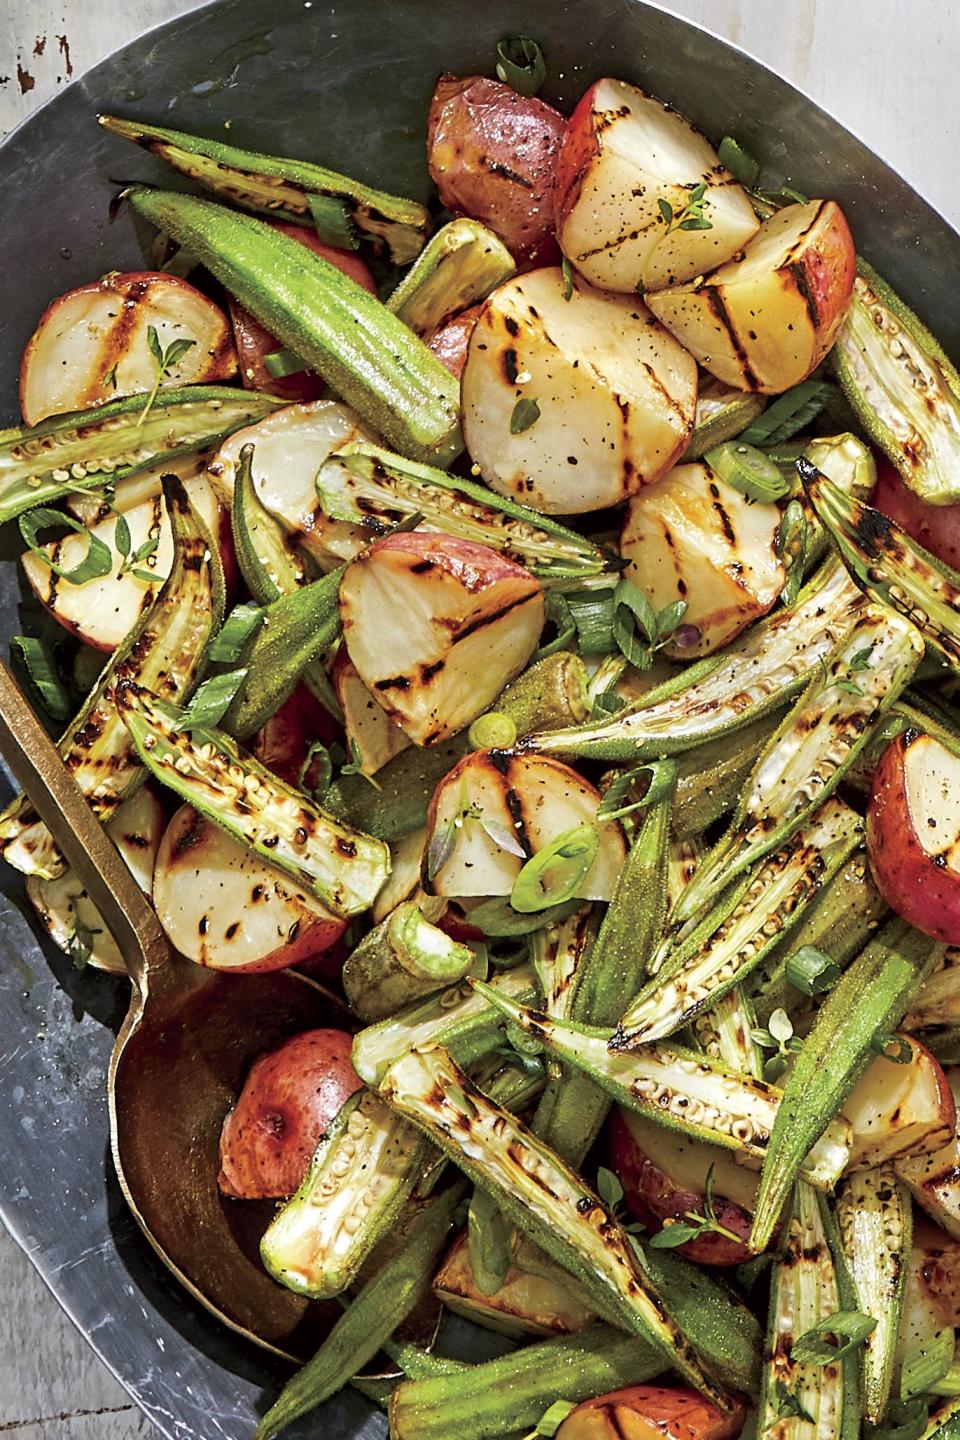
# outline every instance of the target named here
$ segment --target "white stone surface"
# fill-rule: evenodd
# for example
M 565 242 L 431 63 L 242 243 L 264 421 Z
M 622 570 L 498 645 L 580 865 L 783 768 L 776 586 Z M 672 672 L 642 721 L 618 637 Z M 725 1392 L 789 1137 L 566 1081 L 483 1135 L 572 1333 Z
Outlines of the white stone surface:
M 960 2 L 954 0 L 680 0 L 670 8 L 713 29 L 778 69 L 853 129 L 955 222 L 960 222 L 955 158 L 960 148 L 960 103 L 956 91 L 960 54 Z M 16 1440 L 128 1440 L 152 1431 L 66 1319 L 15 1245 L 0 1231 L 0 1432 Z M 0 0 L 0 135 L 7 132 L 76 75 L 147 28 L 193 7 L 189 0 L 45 0 Z

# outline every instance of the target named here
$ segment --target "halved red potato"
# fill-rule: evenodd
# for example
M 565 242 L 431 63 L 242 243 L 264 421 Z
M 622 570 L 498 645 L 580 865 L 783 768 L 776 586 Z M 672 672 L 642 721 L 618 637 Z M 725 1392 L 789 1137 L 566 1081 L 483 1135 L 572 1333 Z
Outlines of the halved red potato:
M 482 307 L 478 304 L 467 309 L 447 320 L 425 338 L 425 343 L 441 362 L 456 378 L 461 378 L 466 362 L 470 339 Z
M 955 1133 L 957 1120 L 954 1100 L 945 1072 L 927 1048 L 911 1036 L 902 1038 L 911 1046 L 911 1058 L 905 1063 L 898 1063 L 879 1055 L 870 1065 L 842 1107 L 853 1131 L 848 1170 L 872 1168 L 899 1157 L 931 1154 L 946 1144 Z
M 587 1299 L 570 1276 L 523 1236 L 519 1234 L 511 1265 L 500 1289 L 488 1296 L 477 1287 L 469 1257 L 467 1235 L 464 1230 L 455 1239 L 434 1280 L 433 1291 L 447 1309 L 484 1327 L 517 1339 L 527 1336 L 545 1337 L 574 1333 L 588 1325 L 595 1317 Z
M 727 1414 L 692 1389 L 651 1385 L 638 1385 L 612 1392 L 581 1403 L 563 1421 L 556 1433 L 556 1440 L 726 1440 L 739 1434 L 744 1422 L 744 1409 L 739 1405 Z
M 738 1165 L 727 1151 L 692 1140 L 625 1109 L 614 1109 L 608 1125 L 608 1163 L 622 1183 L 626 1203 L 634 1217 L 656 1232 L 666 1220 L 682 1220 L 688 1212 L 704 1214 L 704 1185 L 709 1168 L 713 1166 L 713 1198 L 717 1219 L 726 1229 L 744 1238 L 740 1244 L 713 1232 L 678 1247 L 681 1254 L 697 1263 L 723 1266 L 740 1264 L 750 1257 L 748 1243 L 760 1175 Z
M 26 893 L 43 927 L 57 946 L 76 960 L 112 974 L 127 975 L 127 969 L 112 934 L 75 873 L 70 868 L 52 881 L 29 875 L 26 882 Z M 105 828 L 142 891 L 150 894 L 155 862 L 166 822 L 162 805 L 150 788 L 143 786 L 123 802 Z
M 319 400 L 274 411 L 262 421 L 235 432 L 222 445 L 207 468 L 207 475 L 225 502 L 230 503 L 241 451 L 245 445 L 253 445 L 252 477 L 260 501 L 326 571 L 357 554 L 368 542 L 369 534 L 358 525 L 328 519 L 321 508 L 317 491 L 317 474 L 333 452 L 350 443 L 377 439 L 361 426 L 352 411 L 337 401 Z
M 342 735 L 341 728 L 301 681 L 287 699 L 264 724 L 250 743 L 251 752 L 268 768 L 288 784 L 298 786 L 301 769 L 315 740 L 327 746 Z
M 744 390 L 777 394 L 803 381 L 829 352 L 848 308 L 855 276 L 855 255 L 852 237 L 842 210 L 831 200 L 812 200 L 804 204 L 791 205 L 768 218 L 740 254 L 704 278 L 649 294 L 649 307 L 704 368 L 726 383 Z
M 960 943 L 960 759 L 930 737 L 909 730 L 889 743 L 875 772 L 867 814 L 867 847 L 873 876 L 887 903 L 911 924 L 932 937 L 950 944 Z
M 899 1158 L 894 1167 L 898 1176 L 909 1189 L 915 1201 L 954 1239 L 960 1240 L 960 1137 L 956 1127 L 944 1146 L 926 1155 Z M 955 1107 L 960 1103 L 960 1069 L 953 1067 L 945 1071 Z
M 98 405 L 128 394 L 150 391 L 157 377 L 157 362 L 148 344 L 148 327 L 154 326 L 163 353 L 176 339 L 193 342 L 161 378 L 162 387 L 227 380 L 237 372 L 237 361 L 228 320 L 218 306 L 185 280 L 160 272 L 110 273 L 101 280 L 60 295 L 44 312 L 24 352 L 20 373 L 20 406 L 25 424 L 35 424 L 47 416 Z
M 557 165 L 557 237 L 566 256 L 591 283 L 609 290 L 634 293 L 688 281 L 726 262 L 750 240 L 760 225 L 746 192 L 721 164 L 711 144 L 677 112 L 632 84 L 609 78 L 596 81 L 584 94 L 570 118 Z M 693 190 L 704 186 L 697 209 L 710 228 L 684 227 L 683 216 Z
M 554 266 L 511 278 L 487 298 L 472 334 L 462 384 L 465 437 L 470 454 L 490 487 L 545 513 L 582 513 L 614 505 L 661 476 L 683 453 L 695 422 L 698 371 L 692 357 L 657 323 L 639 299 L 604 293 L 574 275 L 568 300 L 562 271 Z
M 960 1242 L 952 1238 L 943 1230 L 915 1212 L 914 1217 L 913 1243 L 908 1261 L 897 1355 L 898 1366 L 909 1350 L 930 1340 L 943 1328 L 960 1326 Z
M 427 833 L 425 827 L 421 827 L 391 845 L 391 872 L 378 893 L 372 909 L 374 924 L 378 924 L 400 904 L 421 895 L 421 869 Z
M 220 1170 L 217 1183 L 222 1193 L 240 1199 L 286 1198 L 299 1188 L 322 1136 L 350 1096 L 363 1086 L 351 1063 L 352 1035 L 340 1029 L 315 1029 L 298 1034 L 254 1061 L 235 1106 L 224 1120 L 220 1141 Z
M 787 577 L 775 546 L 782 513 L 775 504 L 749 501 L 743 494 L 721 480 L 704 463 L 677 465 L 658 481 L 645 487 L 629 501 L 620 545 L 621 553 L 629 562 L 626 573 L 658 610 L 677 599 L 687 602 L 682 624 L 698 628 L 700 640 L 683 648 L 669 647 L 666 653 L 687 659 L 706 655 L 723 646 L 774 605 Z
M 428 166 L 443 205 L 456 214 L 465 214 L 490 226 L 518 259 L 542 263 L 556 254 L 554 239 L 554 186 L 556 162 L 567 122 L 561 114 L 538 98 L 520 95 L 506 84 L 481 76 L 456 77 L 448 74 L 439 77 L 428 114 Z
M 595 824 L 601 794 L 570 767 L 550 757 L 503 751 L 479 750 L 463 758 L 436 787 L 428 812 L 424 888 L 448 897 L 508 896 L 527 856 L 536 854 L 565 832 L 578 825 Z M 592 865 L 575 892 L 578 899 L 610 900 L 625 859 L 625 840 L 619 821 L 599 823 L 600 845 Z M 450 834 L 452 844 L 442 865 L 436 865 L 437 836 Z M 511 850 L 498 843 L 500 837 L 511 839 Z
M 364 684 L 346 649 L 343 645 L 338 652 L 331 671 L 331 677 L 337 698 L 343 711 L 345 732 L 348 751 L 353 754 L 354 745 L 359 756 L 361 773 L 371 777 L 392 758 L 410 745 L 410 740 L 401 728 L 392 720 Z
M 522 566 L 484 545 L 450 536 L 416 531 L 390 534 L 353 560 L 344 573 L 339 593 L 344 642 L 363 684 L 416 745 L 430 746 L 464 728 L 490 706 L 506 685 L 523 669 L 536 647 L 546 617 L 541 584 Z
M 32 551 L 23 552 L 21 561 L 26 578 L 38 600 L 65 629 L 93 647 L 107 651 L 115 649 L 152 602 L 169 573 L 173 560 L 172 532 L 163 497 L 160 493 L 124 512 L 123 519 L 129 532 L 130 544 L 127 557 L 122 556 L 115 541 L 119 517 L 113 513 L 91 526 L 91 533 L 109 548 L 113 566 L 108 574 L 76 585 L 61 578 Z M 186 482 L 191 499 L 217 543 L 220 539 L 220 506 L 212 487 L 202 475 Z M 67 571 L 83 561 L 89 542 L 85 533 L 72 532 L 42 548 L 52 559 Z M 137 550 L 156 541 L 156 548 L 137 563 L 132 560 Z
M 343 934 L 347 923 L 329 912 L 306 888 L 299 889 L 294 882 L 188 806 L 182 806 L 172 817 L 159 847 L 153 877 L 153 903 L 159 919 L 174 948 L 193 961 L 209 968 L 253 973 L 290 967 L 325 953 Z
M 877 455 L 877 483 L 869 504 L 889 517 L 901 529 L 931 553 L 956 570 L 960 571 L 960 504 L 948 505 L 933 505 L 923 500 L 905 483 L 895 466 L 885 456 Z
M 243 306 L 229 294 L 228 304 L 238 356 L 240 377 L 245 388 L 267 392 L 292 402 L 304 402 L 318 398 L 324 390 L 323 382 L 316 374 L 305 369 L 279 379 L 272 377 L 264 364 L 265 356 L 282 348 L 281 343 Z M 308 250 L 332 264 L 372 294 L 377 295 L 376 286 L 368 267 L 359 255 L 352 251 L 325 245 L 312 228 L 275 220 L 271 226 L 300 243 Z

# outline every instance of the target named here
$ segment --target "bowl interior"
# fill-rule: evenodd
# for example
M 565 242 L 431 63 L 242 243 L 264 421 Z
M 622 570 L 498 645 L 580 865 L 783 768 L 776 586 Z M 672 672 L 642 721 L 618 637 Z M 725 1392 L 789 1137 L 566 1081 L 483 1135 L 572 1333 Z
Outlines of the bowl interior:
M 467 0 L 240 0 L 220 0 L 142 37 L 69 87 L 0 146 L 8 258 L 0 368 L 6 423 L 15 422 L 18 356 L 46 304 L 58 294 L 107 270 L 141 268 L 144 246 L 128 213 L 108 224 L 108 201 L 120 183 L 136 179 L 181 184 L 160 162 L 101 131 L 93 118 L 101 109 L 228 138 L 239 145 L 316 160 L 420 199 L 428 194 L 423 140 L 429 94 L 439 72 L 491 71 L 495 42 L 505 34 L 529 33 L 543 43 L 549 67 L 544 97 L 569 108 L 590 81 L 607 73 L 639 82 L 683 111 L 715 140 L 731 132 L 763 162 L 765 184 L 788 182 L 809 194 L 829 194 L 845 207 L 860 249 L 925 317 L 933 317 L 947 350 L 960 355 L 960 311 L 950 304 L 949 279 L 960 258 L 960 236 L 886 165 L 803 95 L 749 57 L 675 16 L 637 0 L 490 0 L 479 10 Z M 210 1320 L 166 1275 L 125 1211 L 109 1165 L 104 1081 L 113 1032 L 126 1006 L 125 985 L 108 977 L 75 972 L 67 959 L 41 942 L 24 909 L 22 889 L 8 873 L 2 880 L 0 915 L 6 962 L 0 970 L 0 1023 L 5 1037 L 4 1102 L 0 1117 L 0 1211 L 69 1312 L 167 1437 L 208 1436 L 245 1440 L 284 1368 Z M 292 1435 L 325 1434 L 355 1440 L 386 1435 L 385 1419 L 349 1390 Z M 0 646 L 24 627 L 14 566 L 0 570 Z M 482 1336 L 473 1341 L 477 1355 L 491 1344 Z

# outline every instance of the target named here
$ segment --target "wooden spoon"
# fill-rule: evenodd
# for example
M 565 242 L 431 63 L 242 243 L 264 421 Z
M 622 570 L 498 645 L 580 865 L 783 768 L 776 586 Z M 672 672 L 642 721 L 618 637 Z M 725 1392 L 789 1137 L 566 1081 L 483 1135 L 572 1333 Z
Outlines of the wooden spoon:
M 108 1077 L 111 1146 L 119 1182 L 133 1214 L 152 1246 L 177 1279 L 221 1321 L 273 1353 L 300 1360 L 314 1353 L 340 1307 L 306 1301 L 273 1282 L 258 1261 L 259 1240 L 275 1208 L 270 1202 L 240 1202 L 221 1197 L 216 1184 L 220 1128 L 255 1057 L 301 1030 L 340 1021 L 335 998 L 292 970 L 237 976 L 196 966 L 173 951 L 152 909 L 6 667 L 0 661 L 0 752 L 94 902 L 118 945 L 133 984 L 130 1007 L 116 1039 Z

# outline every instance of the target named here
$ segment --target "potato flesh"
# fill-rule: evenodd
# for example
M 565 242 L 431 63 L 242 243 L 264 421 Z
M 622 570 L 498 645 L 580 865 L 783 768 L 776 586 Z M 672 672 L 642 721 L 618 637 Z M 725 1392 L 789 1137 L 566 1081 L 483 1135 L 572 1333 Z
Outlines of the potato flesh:
M 939 867 L 960 875 L 960 759 L 929 737 L 919 737 L 906 750 L 904 758 L 904 780 L 910 816 L 919 845 L 927 855 L 934 857 Z
M 211 482 L 228 503 L 231 499 L 241 451 L 245 445 L 253 445 L 252 479 L 260 501 L 326 571 L 353 557 L 368 543 L 369 536 L 362 527 L 325 517 L 317 493 L 317 474 L 333 451 L 353 442 L 369 442 L 377 438 L 361 427 L 352 411 L 337 401 L 319 400 L 284 408 L 228 437 L 207 469 Z
M 775 504 L 751 503 L 742 494 L 715 476 L 705 464 L 679 465 L 630 500 L 621 543 L 621 554 L 630 562 L 626 574 L 647 596 L 657 610 L 678 599 L 688 604 L 682 623 L 696 626 L 702 634 L 699 643 L 682 651 L 684 658 L 706 655 L 728 643 L 755 619 L 767 613 L 782 590 L 787 575 L 776 553 L 776 537 L 782 514 Z
M 833 202 L 817 200 L 787 207 L 767 220 L 742 253 L 705 278 L 649 295 L 650 308 L 700 363 L 724 383 L 743 389 L 776 394 L 805 379 L 832 341 L 821 335 L 821 318 L 811 297 L 805 263 L 808 254 L 816 249 L 817 236 L 826 231 L 839 213 Z
M 377 545 L 349 566 L 339 589 L 346 649 L 362 680 L 387 713 L 417 745 L 429 745 L 458 732 L 490 706 L 508 682 L 521 672 L 535 649 L 545 620 L 541 588 L 529 573 L 483 546 L 447 537 L 435 537 L 432 554 L 480 556 L 478 564 L 488 567 L 485 576 L 471 565 L 462 580 L 435 562 L 423 570 L 424 561 L 418 551 Z
M 434 1293 L 451 1312 L 465 1317 L 484 1327 L 515 1338 L 575 1333 L 596 1318 L 568 1274 L 553 1263 L 527 1239 L 521 1236 L 502 1287 L 491 1295 L 483 1294 L 476 1286 L 465 1233 L 454 1241 L 433 1283 Z
M 750 1213 L 755 1207 L 759 1175 L 734 1159 L 733 1153 L 720 1147 L 700 1142 L 633 1112 L 621 1109 L 619 1114 L 640 1150 L 657 1165 L 678 1190 L 685 1190 L 695 1194 L 703 1192 L 707 1171 L 712 1168 L 714 1193 L 734 1202 Z
M 221 969 L 260 965 L 297 941 L 303 942 L 314 925 L 339 933 L 343 925 L 305 888 L 297 887 L 290 877 L 270 866 L 236 840 L 185 806 L 175 813 L 161 842 L 153 877 L 153 904 L 169 940 L 179 952 L 198 964 Z M 318 944 L 312 953 L 319 953 L 324 946 Z
M 720 164 L 713 147 L 680 115 L 628 83 L 606 79 L 594 88 L 592 127 L 600 148 L 583 173 L 578 195 L 559 227 L 559 239 L 564 252 L 590 283 L 610 290 L 635 293 L 639 288 L 653 289 L 684 282 L 721 265 L 750 240 L 760 224 L 745 191 Z M 690 189 L 704 182 L 703 217 L 711 222 L 711 229 L 683 230 L 676 222 L 690 199 Z M 670 231 L 658 204 L 661 199 L 671 207 L 675 221 Z
M 128 394 L 150 391 L 157 377 L 157 363 L 148 343 L 148 328 L 154 326 L 162 352 L 175 341 L 191 339 L 195 342 L 160 379 L 163 388 L 228 378 L 236 372 L 236 359 L 225 315 L 213 303 L 192 286 L 171 276 L 150 273 L 117 277 L 67 293 L 49 307 L 25 351 L 21 381 L 21 402 L 25 423 L 34 424 L 48 416 L 103 403 Z
M 694 425 L 698 377 L 693 360 L 656 322 L 639 299 L 605 294 L 575 276 L 570 300 L 565 300 L 562 270 L 550 267 L 509 280 L 488 298 L 473 333 L 463 376 L 464 431 L 470 453 L 490 487 L 547 514 L 575 514 L 612 506 L 660 476 L 682 453 Z M 511 434 L 511 419 L 520 400 L 536 400 L 540 416 L 520 434 Z
M 411 743 L 403 731 L 389 717 L 375 698 L 367 689 L 352 662 L 343 651 L 342 659 L 338 654 L 333 676 L 335 690 L 343 712 L 347 746 L 352 754 L 355 745 L 360 758 L 360 772 L 370 777 Z
M 437 787 L 428 824 L 429 840 L 454 822 L 455 844 L 450 857 L 431 879 L 433 893 L 455 897 L 508 896 L 525 860 L 501 847 L 473 812 L 494 829 L 505 830 L 522 844 L 525 836 L 531 855 L 544 848 L 564 832 L 578 825 L 595 823 L 600 797 L 598 791 L 568 766 L 546 757 L 511 754 L 493 760 L 490 751 L 478 751 L 461 762 Z M 600 825 L 600 846 L 595 861 L 576 892 L 577 899 L 610 900 L 625 857 L 623 834 L 616 821 Z
M 896 1064 L 880 1055 L 872 1062 L 844 1104 L 843 1113 L 853 1126 L 853 1141 L 848 1169 L 867 1169 L 899 1156 L 929 1154 L 947 1143 L 956 1126 L 955 1106 L 943 1071 L 924 1046 L 911 1038 L 912 1056 L 906 1064 Z
M 134 564 L 120 554 L 116 543 L 117 515 L 111 514 L 92 527 L 92 533 L 109 548 L 113 567 L 108 575 L 75 585 L 62 579 L 31 551 L 22 555 L 23 572 L 37 597 L 69 631 L 94 647 L 110 652 L 118 646 L 154 598 L 169 574 L 173 561 L 172 531 L 162 495 L 158 494 L 124 513 L 130 537 L 130 556 L 149 541 L 157 539 L 157 546 L 151 555 Z M 190 497 L 214 538 L 218 532 L 219 506 L 210 484 L 200 475 L 185 484 Z M 82 563 L 88 549 L 88 535 L 78 531 L 42 548 L 66 571 Z M 150 582 L 140 577 L 148 573 L 154 577 Z
M 953 1134 L 943 1147 L 926 1155 L 900 1158 L 896 1163 L 896 1173 L 910 1191 L 915 1200 L 952 1238 L 960 1240 L 960 1136 L 955 1128 Z M 955 1106 L 960 1102 L 960 1069 L 955 1067 L 946 1071 Z

